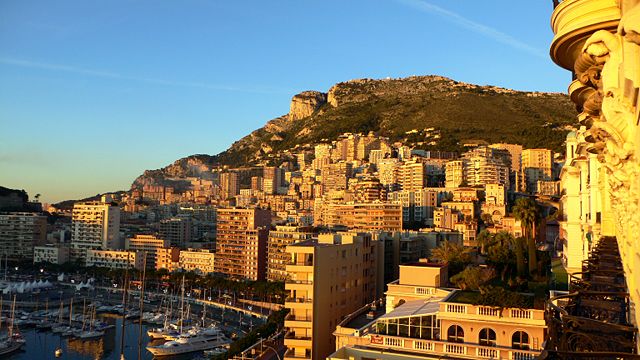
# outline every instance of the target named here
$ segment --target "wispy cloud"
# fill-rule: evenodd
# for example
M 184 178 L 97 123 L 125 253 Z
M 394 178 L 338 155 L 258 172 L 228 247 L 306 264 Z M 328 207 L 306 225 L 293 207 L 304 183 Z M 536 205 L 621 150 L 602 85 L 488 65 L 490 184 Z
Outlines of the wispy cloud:
M 496 29 L 469 19 L 459 14 L 423 0 L 395 0 L 400 3 L 414 8 L 427 13 L 434 14 L 451 22 L 459 26 L 481 34 L 496 41 L 509 46 L 515 49 L 523 51 L 535 56 L 545 58 L 546 54 L 542 51 L 511 36 Z
M 30 68 L 67 72 L 72 73 L 96 77 L 127 80 L 168 86 L 198 88 L 219 91 L 225 91 L 270 94 L 289 93 L 293 91 L 286 89 L 265 86 L 255 85 L 245 87 L 241 86 L 232 86 L 217 84 L 194 82 L 175 81 L 157 78 L 152 78 L 129 76 L 114 72 L 87 68 L 61 64 L 56 64 L 19 59 L 12 58 L 0 57 L 0 63 L 8 65 Z

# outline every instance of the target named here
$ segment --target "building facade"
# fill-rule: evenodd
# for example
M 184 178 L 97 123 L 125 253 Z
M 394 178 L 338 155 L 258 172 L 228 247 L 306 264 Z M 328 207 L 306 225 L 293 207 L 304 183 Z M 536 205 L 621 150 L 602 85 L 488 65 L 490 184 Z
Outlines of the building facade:
M 285 301 L 285 305 L 290 311 L 284 321 L 288 332 L 283 343 L 288 349 L 284 356 L 285 359 L 323 359 L 336 349 L 332 332 L 340 321 L 346 316 L 369 302 L 376 300 L 382 296 L 383 278 L 382 243 L 372 239 L 369 233 L 339 233 L 337 234 L 320 234 L 317 240 L 309 240 L 288 246 L 287 251 L 291 256 L 291 262 L 286 268 L 290 278 L 285 281 L 285 289 L 289 292 L 289 296 Z
M 264 280 L 266 276 L 267 258 L 267 245 L 269 228 L 271 223 L 271 210 L 256 208 L 249 209 L 237 208 L 219 208 L 218 213 L 215 266 L 218 273 L 226 275 L 233 279 L 242 280 Z
M 11 213 L 0 213 L 0 245 L 2 248 L 0 254 L 12 259 L 29 259 L 33 258 L 34 250 L 34 246 L 40 245 L 44 245 L 46 237 L 46 231 L 47 217 L 38 213 L 22 212 L 13 212 Z
M 267 279 L 271 281 L 284 281 L 287 277 L 286 265 L 291 262 L 291 256 L 286 251 L 286 247 L 295 243 L 311 239 L 314 235 L 312 227 L 288 226 L 276 226 L 276 229 L 269 232 L 268 243 L 268 268 Z
M 95 250 L 104 249 L 117 249 L 121 248 L 120 237 L 120 211 L 119 207 L 109 201 L 110 200 L 103 197 L 103 201 L 83 202 L 74 204 L 72 215 L 72 236 L 71 240 L 72 256 L 80 258 L 84 258 L 86 250 L 91 249 Z

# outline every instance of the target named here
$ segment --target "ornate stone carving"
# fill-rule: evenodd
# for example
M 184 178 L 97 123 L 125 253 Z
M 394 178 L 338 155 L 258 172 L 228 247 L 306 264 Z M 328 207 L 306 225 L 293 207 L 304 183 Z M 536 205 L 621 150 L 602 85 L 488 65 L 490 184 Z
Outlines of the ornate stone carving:
M 591 142 L 587 151 L 598 154 L 598 159 L 606 169 L 609 189 L 616 222 L 616 232 L 628 279 L 639 279 L 640 271 L 636 257 L 640 257 L 640 184 L 640 145 L 638 125 L 639 116 L 640 56 L 640 1 L 621 1 L 623 15 L 616 33 L 603 30 L 595 32 L 586 40 L 581 56 L 575 61 L 575 72 L 581 84 L 592 89 L 583 96 L 582 112 L 579 116 L 580 123 L 586 126 L 585 141 Z M 632 299 L 640 307 L 640 284 L 633 280 L 628 282 Z M 636 324 L 640 323 L 640 312 L 636 311 Z

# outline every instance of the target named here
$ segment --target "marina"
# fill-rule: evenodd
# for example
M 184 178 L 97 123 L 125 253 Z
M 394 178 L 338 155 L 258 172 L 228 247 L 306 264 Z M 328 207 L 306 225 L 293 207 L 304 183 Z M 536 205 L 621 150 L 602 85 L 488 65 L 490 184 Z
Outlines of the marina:
M 11 359 L 47 359 L 51 358 L 87 360 L 92 359 L 121 359 L 121 348 L 125 359 L 150 359 L 159 358 L 182 359 L 208 358 L 213 354 L 223 353 L 234 340 L 239 339 L 254 327 L 264 323 L 264 319 L 247 311 L 239 311 L 233 306 L 221 306 L 209 300 L 187 297 L 183 294 L 147 293 L 142 300 L 137 292 L 125 295 L 116 289 L 87 287 L 76 288 L 61 284 L 55 284 L 35 293 L 26 294 L 20 285 L 0 298 L 2 311 L 2 328 L 0 332 L 0 357 Z

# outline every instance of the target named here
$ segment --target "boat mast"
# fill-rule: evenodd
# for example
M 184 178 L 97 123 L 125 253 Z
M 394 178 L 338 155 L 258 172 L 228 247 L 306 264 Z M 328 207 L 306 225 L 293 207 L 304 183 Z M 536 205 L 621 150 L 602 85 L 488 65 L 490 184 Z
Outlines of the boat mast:
M 183 330 L 184 314 L 184 296 L 185 288 L 184 284 L 185 280 L 185 276 L 183 274 L 183 277 L 181 287 L 181 301 L 180 320 L 180 332 L 181 334 Z
M 8 329 L 8 337 L 10 340 L 13 336 L 13 330 L 15 319 L 15 310 L 16 296 L 14 293 L 13 301 L 11 309 L 11 318 L 10 325 Z
M 142 359 L 142 348 L 143 326 L 144 294 L 145 287 L 146 265 L 146 250 L 143 254 L 143 265 L 142 282 L 140 295 L 139 308 L 140 315 L 139 322 L 139 328 L 138 349 L 138 360 Z
M 125 281 L 123 287 L 124 294 L 123 295 L 124 299 L 123 300 L 123 308 L 122 323 L 121 332 L 120 353 L 120 359 L 123 360 L 125 359 L 124 354 L 124 347 L 125 329 L 127 302 L 128 277 L 129 263 L 129 251 L 127 254 L 127 263 L 125 269 Z

